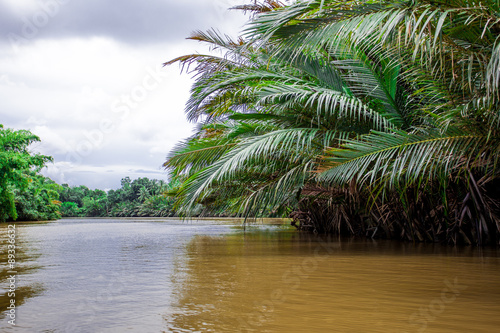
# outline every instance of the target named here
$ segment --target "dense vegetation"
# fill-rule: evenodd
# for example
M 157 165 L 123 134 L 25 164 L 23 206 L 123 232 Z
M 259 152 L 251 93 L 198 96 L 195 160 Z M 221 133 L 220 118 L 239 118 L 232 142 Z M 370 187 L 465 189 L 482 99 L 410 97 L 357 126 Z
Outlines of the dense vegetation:
M 31 153 L 28 149 L 28 145 L 41 140 L 27 130 L 19 130 L 5 129 L 0 124 L 0 223 L 9 220 L 47 220 L 60 218 L 59 209 L 58 193 L 59 185 L 38 173 L 51 158 L 44 155 Z
M 499 243 L 500 185 L 498 169 L 500 146 L 500 8 L 497 0 L 412 1 L 351 1 L 329 0 L 293 1 L 288 5 L 272 0 L 236 7 L 253 13 L 253 18 L 241 38 L 234 40 L 213 30 L 194 33 L 190 38 L 210 45 L 220 56 L 197 54 L 181 56 L 165 64 L 179 63 L 193 73 L 196 80 L 186 110 L 188 119 L 200 124 L 197 133 L 177 146 L 168 156 L 165 166 L 181 184 L 177 190 L 176 208 L 188 216 L 198 204 L 203 204 L 207 213 L 227 212 L 248 216 L 272 213 L 290 215 L 301 230 L 425 241 L 476 244 Z
M 85 186 L 71 187 L 63 183 L 59 196 L 59 200 L 62 201 L 61 208 L 62 215 L 66 217 L 162 217 L 175 216 L 173 209 L 173 199 L 165 195 L 171 185 L 168 184 L 161 180 L 151 180 L 147 178 L 139 178 L 133 181 L 128 177 L 121 179 L 121 189 L 105 191 L 97 189 L 91 190 Z
M 28 148 L 30 144 L 41 141 L 38 137 L 26 130 L 19 130 L 5 129 L 0 124 L 0 222 L 19 220 L 25 221 L 53 220 L 62 217 L 159 217 L 174 216 L 173 205 L 173 199 L 165 194 L 172 185 L 160 180 L 151 180 L 147 178 L 140 178 L 132 181 L 129 177 L 121 179 L 121 189 L 105 191 L 97 189 L 91 190 L 85 186 L 70 187 L 66 184 L 60 185 L 39 173 L 46 163 L 52 161 L 52 157 L 31 153 Z

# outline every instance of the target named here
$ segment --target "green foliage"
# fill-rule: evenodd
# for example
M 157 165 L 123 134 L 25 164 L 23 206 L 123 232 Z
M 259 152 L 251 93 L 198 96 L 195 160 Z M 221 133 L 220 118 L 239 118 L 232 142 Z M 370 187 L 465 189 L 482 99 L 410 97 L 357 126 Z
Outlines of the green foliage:
M 100 189 L 91 190 L 85 186 L 70 187 L 66 184 L 62 185 L 60 193 L 60 200 L 62 201 L 61 210 L 63 216 L 68 217 L 156 217 L 176 216 L 173 207 L 173 199 L 164 195 L 170 186 L 163 181 L 145 178 L 139 178 L 132 181 L 129 177 L 125 177 L 121 181 L 122 188 L 115 190 L 109 190 L 108 193 Z
M 39 154 L 33 154 L 28 149 L 29 144 L 40 141 L 40 139 L 27 130 L 19 130 L 5 129 L 0 124 L 0 221 L 5 221 L 9 219 L 15 220 L 19 217 L 24 219 L 33 217 L 36 219 L 52 219 L 57 217 L 57 213 L 56 204 L 57 196 L 55 196 L 50 184 L 47 184 L 47 178 L 35 175 L 47 162 L 52 160 L 50 157 Z M 41 194 L 40 198 L 36 197 L 36 202 L 30 202 L 37 194 Z M 42 209 L 39 213 L 38 208 Z
M 16 207 L 18 214 L 18 220 L 25 221 L 52 220 L 61 218 L 59 196 L 58 192 L 61 187 L 49 178 L 32 173 L 30 182 L 26 189 L 22 190 L 16 189 L 15 192 Z
M 74 202 L 62 202 L 61 205 L 61 212 L 62 216 L 67 217 L 77 217 L 80 215 L 80 211 L 78 205 Z
M 132 181 L 129 177 L 122 179 L 122 188 L 117 190 L 111 190 L 107 193 L 101 189 L 92 190 L 84 186 L 70 187 L 66 184 L 59 185 L 48 178 L 37 174 L 40 170 L 51 158 L 47 156 L 31 153 L 28 149 L 28 145 L 41 140 L 27 130 L 19 130 L 5 129 L 0 124 L 0 221 L 13 220 L 21 220 L 26 221 L 59 219 L 61 216 L 70 217 L 84 216 L 89 217 L 118 216 L 174 216 L 173 199 L 164 194 L 170 187 L 163 181 L 140 178 Z
M 361 1 L 316 0 L 295 2 L 287 6 L 271 0 L 238 8 L 255 12 L 243 38 L 233 40 L 214 31 L 196 33 L 189 38 L 208 44 L 222 55 L 189 55 L 176 58 L 166 64 L 178 62 L 194 72 L 196 80 L 186 107 L 187 119 L 199 122 L 198 132 L 174 148 L 164 166 L 182 183 L 176 190 L 176 209 L 189 216 L 203 203 L 206 212 L 256 215 L 292 211 L 301 224 L 317 231 L 375 234 L 382 228 L 386 236 L 405 239 L 472 243 L 497 242 L 500 234 L 499 201 L 493 189 L 499 178 L 497 169 L 500 149 L 500 46 L 500 9 L 497 1 L 489 0 L 480 3 L 463 0 L 448 2 L 422 1 Z M 322 209 L 329 214 L 314 213 Z

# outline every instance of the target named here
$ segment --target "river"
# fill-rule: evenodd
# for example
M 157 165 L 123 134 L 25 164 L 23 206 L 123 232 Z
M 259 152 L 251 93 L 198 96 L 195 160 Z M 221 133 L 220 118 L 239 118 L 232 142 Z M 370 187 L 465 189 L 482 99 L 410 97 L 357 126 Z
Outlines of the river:
M 1 250 L 0 280 L 3 288 L 1 301 L 0 332 L 270 332 L 500 332 L 500 251 L 496 249 L 460 248 L 429 244 L 410 244 L 391 241 L 377 241 L 328 238 L 299 233 L 286 226 L 269 223 L 252 225 L 243 230 L 238 223 L 223 220 L 182 222 L 174 219 L 64 219 L 54 222 L 16 224 L 15 231 L 9 234 L 8 224 L 0 224 Z M 15 238 L 15 262 L 11 269 L 8 265 L 8 236 L 13 234 Z M 15 286 L 15 296 L 8 292 L 13 282 Z M 13 300 L 15 306 L 14 313 L 7 308 Z

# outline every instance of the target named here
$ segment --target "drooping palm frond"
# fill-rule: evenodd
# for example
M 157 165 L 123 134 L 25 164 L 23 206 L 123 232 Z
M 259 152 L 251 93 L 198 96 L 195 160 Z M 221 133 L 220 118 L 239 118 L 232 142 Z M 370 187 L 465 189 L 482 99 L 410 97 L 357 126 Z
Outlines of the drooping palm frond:
M 494 49 L 500 19 L 497 1 L 487 1 L 481 4 L 464 0 L 460 1 L 440 3 L 433 1 L 420 1 L 416 3 L 410 1 L 382 2 L 374 3 L 367 1 L 341 3 L 337 1 L 325 1 L 325 8 L 319 13 L 320 1 L 313 1 L 288 7 L 274 13 L 265 13 L 253 22 L 250 31 L 256 38 L 273 39 L 280 49 L 288 49 L 300 54 L 305 48 L 322 47 L 333 52 L 347 43 L 367 52 L 368 56 L 384 54 L 396 60 L 401 51 L 405 50 L 411 54 L 411 61 L 420 63 L 431 76 L 446 81 L 448 86 L 460 88 L 456 95 L 466 92 L 470 95 L 479 89 L 483 89 L 488 81 L 484 74 Z M 276 15 L 282 17 L 282 21 L 275 19 Z M 272 21 L 274 25 L 269 25 L 267 21 Z M 456 80 L 457 76 L 466 80 Z
M 204 202 L 215 193 L 220 193 L 222 188 L 225 197 L 231 196 L 241 213 L 253 213 L 262 212 L 266 209 L 276 208 L 284 205 L 288 200 L 282 201 L 268 201 L 282 196 L 292 198 L 297 189 L 302 187 L 305 182 L 311 181 L 313 175 L 311 171 L 316 167 L 316 158 L 323 150 L 325 144 L 331 144 L 339 141 L 343 134 L 335 131 L 326 132 L 316 129 L 295 128 L 287 130 L 277 130 L 243 140 L 235 147 L 214 163 L 195 174 L 185 181 L 178 193 L 180 199 L 178 207 L 181 211 L 190 212 L 200 202 Z M 230 191 L 224 187 L 234 183 L 242 185 L 245 190 L 234 188 Z M 239 197 L 229 194 L 235 190 Z M 242 196 L 242 191 L 246 193 Z
M 393 127 L 391 120 L 371 108 L 361 100 L 355 97 L 346 95 L 330 90 L 317 87 L 308 87 L 307 85 L 291 84 L 283 84 L 275 83 L 275 84 L 264 87 L 258 92 L 259 103 L 263 105 L 274 104 L 281 104 L 290 105 L 295 104 L 302 105 L 306 108 L 310 108 L 315 110 L 315 116 L 321 119 L 316 123 L 327 123 L 321 117 L 352 120 L 352 122 L 356 121 L 370 121 L 375 129 L 381 130 Z
M 498 172 L 495 167 L 498 162 L 500 145 L 499 137 L 490 138 L 487 133 L 468 132 L 450 128 L 444 133 L 434 131 L 412 134 L 402 131 L 397 131 L 393 133 L 381 132 L 374 132 L 366 136 L 362 140 L 350 141 L 338 149 L 331 149 L 324 161 L 319 178 L 324 181 L 344 185 L 356 178 L 360 184 L 365 184 L 372 187 L 382 186 L 390 188 L 411 186 L 417 184 L 425 184 L 440 178 L 445 179 L 458 175 L 466 170 L 481 168 L 485 174 L 491 173 L 495 177 Z
M 164 66 L 171 65 L 175 63 L 179 63 L 182 69 L 194 74 L 195 82 L 192 89 L 192 95 L 186 107 L 186 112 L 190 121 L 196 121 L 205 115 L 213 116 L 222 113 L 229 108 L 223 104 L 230 100 L 229 93 L 225 95 L 221 94 L 209 98 L 206 95 L 203 104 L 196 96 L 204 91 L 204 87 L 209 86 L 214 79 L 220 73 L 237 70 L 240 68 L 250 68 L 254 67 L 256 63 L 251 59 L 257 57 L 252 47 L 241 38 L 236 41 L 226 35 L 222 35 L 213 29 L 206 32 L 197 31 L 192 34 L 189 39 L 209 44 L 212 51 L 218 51 L 222 55 L 218 55 L 193 54 L 181 56 L 164 63 Z
M 211 51 L 217 51 L 221 56 L 198 54 L 185 55 L 173 59 L 164 63 L 164 66 L 171 65 L 177 62 L 181 64 L 182 68 L 189 70 L 191 66 L 196 65 L 192 71 L 199 74 L 207 75 L 212 74 L 218 71 L 235 67 L 239 67 L 250 63 L 248 56 L 252 51 L 248 44 L 241 38 L 235 40 L 227 35 L 223 35 L 217 31 L 212 29 L 205 32 L 199 30 L 192 33 L 187 39 L 208 44 Z
M 203 170 L 191 180 L 186 193 L 192 191 L 189 195 L 193 202 L 213 181 L 221 181 L 229 178 L 236 172 L 245 168 L 248 162 L 254 164 L 269 162 L 269 155 L 276 154 L 280 155 L 286 152 L 291 162 L 303 158 L 300 153 L 308 150 L 319 131 L 318 129 L 291 129 L 287 130 L 279 130 L 253 137 L 240 143 L 237 147 L 233 149 L 216 162 L 209 167 Z
M 178 175 L 194 172 L 192 170 L 199 170 L 207 166 L 216 161 L 228 151 L 234 147 L 237 143 L 229 143 L 222 140 L 207 140 L 205 141 L 199 140 L 183 143 L 177 146 L 171 156 L 167 157 L 167 161 L 163 165 L 167 170 L 172 168 L 172 172 Z
M 219 159 L 236 146 L 240 140 L 266 132 L 269 129 L 260 123 L 231 122 L 213 123 L 204 126 L 192 137 L 177 144 L 177 145 L 167 157 L 167 161 L 163 165 L 166 169 L 171 171 L 174 175 L 191 175 L 210 165 Z

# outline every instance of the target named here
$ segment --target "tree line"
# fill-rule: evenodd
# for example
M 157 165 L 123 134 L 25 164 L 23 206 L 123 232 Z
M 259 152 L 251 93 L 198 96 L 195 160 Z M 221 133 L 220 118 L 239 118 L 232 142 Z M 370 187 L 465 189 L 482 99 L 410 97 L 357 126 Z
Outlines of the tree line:
M 215 30 L 196 31 L 188 38 L 207 44 L 220 54 L 187 54 L 169 61 L 165 65 L 179 64 L 193 74 L 195 80 L 186 109 L 187 119 L 198 124 L 198 132 L 180 143 L 169 155 L 164 165 L 181 184 L 177 189 L 175 208 L 187 216 L 201 203 L 206 214 L 225 212 L 246 216 L 281 214 L 291 216 L 298 228 L 315 232 L 390 238 L 415 241 L 475 244 L 498 244 L 500 239 L 500 185 L 498 169 L 500 146 L 500 6 L 497 0 L 474 1 L 468 0 L 443 1 L 419 0 L 349 1 L 341 0 L 282 1 L 264 0 L 234 7 L 253 14 L 241 37 L 232 38 Z
M 69 217 L 164 217 L 177 216 L 173 209 L 173 199 L 165 194 L 170 189 L 172 185 L 160 180 L 144 178 L 140 178 L 132 180 L 127 176 L 121 180 L 121 189 L 105 191 L 99 189 L 91 190 L 85 186 L 71 187 L 66 184 L 63 184 L 59 193 L 59 199 L 61 202 L 61 210 L 62 216 Z
M 167 183 L 162 180 L 143 178 L 132 180 L 128 177 L 121 179 L 121 188 L 106 192 L 99 189 L 92 190 L 84 186 L 71 187 L 67 184 L 60 185 L 49 178 L 40 174 L 41 169 L 53 158 L 40 154 L 35 154 L 29 151 L 29 145 L 40 141 L 39 137 L 26 130 L 5 129 L 0 124 L 0 222 L 11 221 L 28 221 L 51 220 L 66 217 L 164 217 L 177 215 L 173 209 L 173 199 L 166 194 L 175 183 Z

